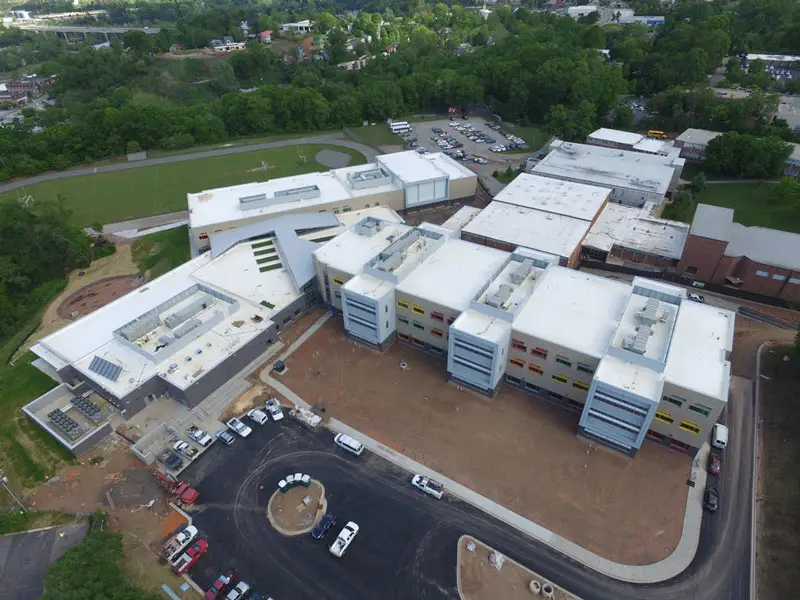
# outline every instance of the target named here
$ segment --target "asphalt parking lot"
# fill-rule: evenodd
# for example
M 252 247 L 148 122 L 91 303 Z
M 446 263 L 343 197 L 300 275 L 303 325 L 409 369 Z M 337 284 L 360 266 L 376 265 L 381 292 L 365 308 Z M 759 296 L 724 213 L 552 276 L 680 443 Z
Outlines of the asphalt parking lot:
M 455 564 L 458 538 L 468 532 L 581 595 L 584 600 L 605 597 L 574 581 L 575 570 L 586 573 L 584 569 L 567 562 L 557 554 L 476 509 L 448 496 L 438 501 L 409 486 L 409 474 L 368 452 L 357 458 L 334 446 L 330 431 L 310 432 L 293 422 L 271 423 L 255 429 L 247 440 L 239 439 L 230 448 L 217 443 L 200 461 L 183 474 L 200 493 L 200 501 L 192 512 L 194 523 L 209 543 L 209 550 L 191 572 L 193 579 L 205 590 L 225 568 L 234 567 L 254 590 L 277 599 L 307 599 L 366 600 L 458 598 Z M 286 538 L 269 526 L 265 507 L 279 480 L 293 472 L 307 473 L 324 484 L 331 511 L 338 519 L 322 541 L 313 540 L 309 534 Z M 359 523 L 360 531 L 342 559 L 334 558 L 327 549 L 348 519 Z M 533 561 L 531 551 L 538 553 Z

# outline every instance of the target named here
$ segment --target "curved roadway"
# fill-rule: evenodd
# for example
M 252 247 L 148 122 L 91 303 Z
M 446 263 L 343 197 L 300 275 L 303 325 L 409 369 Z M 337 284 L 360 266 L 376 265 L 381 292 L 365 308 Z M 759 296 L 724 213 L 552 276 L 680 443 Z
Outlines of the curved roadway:
M 342 133 L 330 133 L 316 136 L 266 142 L 241 146 L 223 147 L 205 151 L 143 160 L 95 167 L 87 167 L 70 170 L 46 173 L 28 178 L 15 180 L 0 186 L 1 193 L 44 182 L 95 174 L 133 169 L 157 165 L 161 165 L 214 157 L 305 144 L 323 144 L 346 147 L 361 152 L 370 163 L 378 153 L 371 147 L 345 138 Z
M 455 569 L 457 541 L 464 532 L 474 536 L 585 600 L 674 600 L 680 598 L 699 600 L 744 600 L 749 598 L 750 568 L 750 522 L 754 403 L 749 380 L 736 380 L 727 418 L 733 442 L 726 452 L 721 480 L 716 483 L 721 493 L 721 510 L 703 519 L 699 549 L 689 568 L 673 579 L 654 585 L 631 585 L 602 576 L 463 502 L 451 498 L 436 502 L 408 486 L 406 474 L 375 455 L 349 457 L 334 447 L 327 431 L 312 435 L 293 423 L 259 426 L 249 440 L 238 440 L 233 447 L 218 447 L 186 473 L 202 495 L 195 523 L 210 540 L 209 556 L 192 575 L 202 585 L 210 584 L 219 568 L 235 565 L 253 583 L 277 597 L 347 599 L 458 598 Z M 325 543 L 317 543 L 308 536 L 286 539 L 268 526 L 264 507 L 279 478 L 292 471 L 308 472 L 325 483 L 332 511 L 340 518 L 329 534 L 328 545 L 347 519 L 359 522 L 363 528 L 347 556 L 339 562 L 328 555 Z

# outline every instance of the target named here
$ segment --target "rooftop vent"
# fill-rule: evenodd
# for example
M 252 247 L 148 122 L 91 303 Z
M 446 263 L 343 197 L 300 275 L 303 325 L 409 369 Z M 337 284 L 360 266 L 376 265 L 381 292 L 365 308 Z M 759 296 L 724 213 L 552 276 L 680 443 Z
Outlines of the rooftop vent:
M 367 237 L 371 237 L 375 235 L 380 229 L 380 221 L 373 219 L 367 219 L 357 224 L 354 228 L 355 233 Z
M 660 305 L 660 301 L 656 298 L 652 297 L 647 300 L 646 306 L 635 315 L 639 321 L 644 324 L 650 326 L 654 325 L 658 321 Z
M 652 333 L 652 328 L 648 325 L 643 325 L 638 328 L 634 337 L 624 339 L 622 343 L 622 347 L 627 350 L 629 350 L 637 354 L 644 355 L 646 352 L 647 344 Z
M 509 299 L 515 288 L 513 286 L 504 283 L 499 286 L 497 291 L 486 300 L 487 305 L 497 308 L 502 308 Z
M 519 264 L 519 265 L 511 274 L 511 280 L 514 284 L 519 285 L 523 282 L 533 267 L 533 260 L 529 259 L 526 259 Z

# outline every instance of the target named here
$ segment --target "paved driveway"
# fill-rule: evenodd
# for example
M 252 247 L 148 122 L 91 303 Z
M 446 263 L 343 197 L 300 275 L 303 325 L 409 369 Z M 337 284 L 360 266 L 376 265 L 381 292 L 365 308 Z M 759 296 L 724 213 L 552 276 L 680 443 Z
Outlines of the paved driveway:
M 0 537 L 0 596 L 5 600 L 36 600 L 42 595 L 44 578 L 50 564 L 60 557 L 64 552 L 81 541 L 86 533 L 88 526 L 83 523 L 62 527 L 55 527 L 39 531 L 9 535 Z M 62 530 L 67 534 L 62 538 L 59 534 Z

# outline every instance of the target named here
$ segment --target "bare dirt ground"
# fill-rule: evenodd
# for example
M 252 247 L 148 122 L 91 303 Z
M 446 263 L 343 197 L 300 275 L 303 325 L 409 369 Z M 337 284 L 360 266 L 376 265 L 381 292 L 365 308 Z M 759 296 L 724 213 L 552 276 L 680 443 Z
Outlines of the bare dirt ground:
M 289 372 L 279 379 L 309 403 L 324 406 L 326 414 L 361 430 L 390 447 L 442 473 L 601 556 L 627 564 L 648 564 L 663 559 L 675 548 L 681 534 L 691 462 L 685 457 L 653 444 L 645 444 L 634 460 L 597 448 L 576 436 L 577 415 L 529 394 L 507 387 L 493 400 L 464 391 L 447 382 L 445 363 L 404 345 L 395 345 L 383 355 L 352 343 L 344 334 L 340 318 L 330 320 L 288 359 Z M 404 371 L 398 365 L 405 359 L 411 367 Z
M 85 286 L 72 294 L 58 306 L 57 313 L 60 318 L 66 320 L 74 320 L 95 311 L 141 285 L 145 281 L 137 275 L 121 275 L 103 279 Z
M 64 318 L 59 315 L 58 309 L 64 301 L 82 288 L 106 278 L 124 275 L 138 275 L 138 267 L 131 257 L 131 243 L 117 243 L 117 251 L 113 255 L 94 261 L 87 269 L 73 271 L 68 278 L 68 283 L 65 289 L 48 307 L 37 330 L 29 337 L 20 351 L 27 350 L 39 340 L 62 327 L 72 321 L 70 317 Z
M 325 513 L 319 509 L 324 508 L 324 489 L 318 482 L 312 481 L 310 487 L 298 486 L 284 493 L 276 491 L 271 498 L 268 504 L 269 518 L 271 523 L 282 533 L 291 535 L 310 531 L 319 516 Z
M 458 565 L 459 586 L 462 600 L 530 600 L 534 595 L 528 586 L 534 579 L 541 584 L 548 583 L 553 586 L 553 599 L 558 600 L 578 600 L 577 597 L 556 586 L 536 573 L 507 558 L 503 562 L 501 568 L 497 569 L 489 560 L 490 554 L 495 550 L 477 540 L 465 536 L 459 540 Z M 470 551 L 467 546 L 471 541 L 474 545 L 474 550 Z

